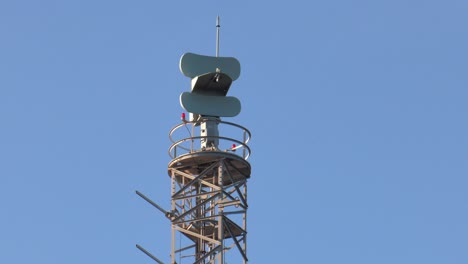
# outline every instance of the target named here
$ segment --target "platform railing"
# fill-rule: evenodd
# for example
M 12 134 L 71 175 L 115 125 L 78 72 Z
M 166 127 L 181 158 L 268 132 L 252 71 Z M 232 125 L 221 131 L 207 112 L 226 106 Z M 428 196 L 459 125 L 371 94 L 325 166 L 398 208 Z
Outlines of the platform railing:
M 173 159 L 183 155 L 193 153 L 205 151 L 231 152 L 247 160 L 249 158 L 251 151 L 247 143 L 250 141 L 251 135 L 250 131 L 246 128 L 237 124 L 220 120 L 217 121 L 220 134 L 224 132 L 224 128 L 229 127 L 230 130 L 235 129 L 235 133 L 240 133 L 239 137 L 231 138 L 233 137 L 217 136 L 194 136 L 195 129 L 203 120 L 199 121 L 185 121 L 172 128 L 169 133 L 169 138 L 173 144 L 169 148 L 168 152 L 169 156 Z M 214 140 L 218 139 L 219 143 L 217 147 L 201 148 L 201 144 L 202 140 L 210 140 Z M 180 136 L 181 133 L 188 133 L 189 137 Z M 180 131 L 184 126 L 187 130 L 187 132 Z M 176 133 L 178 134 L 177 139 L 174 139 Z

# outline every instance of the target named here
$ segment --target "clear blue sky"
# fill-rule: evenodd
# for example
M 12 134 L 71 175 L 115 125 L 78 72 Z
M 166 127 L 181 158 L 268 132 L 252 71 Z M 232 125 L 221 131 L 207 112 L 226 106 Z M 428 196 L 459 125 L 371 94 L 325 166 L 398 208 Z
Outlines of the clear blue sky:
M 230 94 L 241 99 L 244 108 L 238 117 L 226 120 L 240 123 L 252 131 L 252 176 L 249 182 L 249 255 L 251 263 L 390 264 L 459 264 L 468 263 L 468 4 L 465 0 L 321 1 L 127 1 L 87 0 L 53 1 L 2 0 L 0 6 L 0 263 L 16 264 L 153 263 L 150 259 L 134 247 L 138 242 L 169 264 L 170 224 L 162 215 L 133 193 L 138 189 L 165 207 L 169 207 L 170 183 L 166 171 L 169 160 L 167 132 L 180 121 L 179 93 L 189 90 L 189 80 L 178 71 L 179 57 L 186 52 L 215 55 L 215 18 L 221 16 L 221 55 L 239 58 L 242 68 L 241 76 L 231 87 Z

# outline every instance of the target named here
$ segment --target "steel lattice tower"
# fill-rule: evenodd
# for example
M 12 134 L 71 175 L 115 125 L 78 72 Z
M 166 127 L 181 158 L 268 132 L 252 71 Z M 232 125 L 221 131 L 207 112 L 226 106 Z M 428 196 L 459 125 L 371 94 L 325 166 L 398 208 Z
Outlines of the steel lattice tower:
M 232 82 L 240 76 L 240 64 L 235 58 L 219 57 L 219 17 L 217 27 L 217 56 L 213 57 L 187 53 L 182 56 L 180 62 L 181 72 L 191 79 L 191 92 L 183 92 L 180 97 L 181 106 L 190 114 L 188 119 L 182 114 L 182 122 L 169 131 L 169 137 L 172 143 L 169 149 L 170 160 L 167 170 L 171 180 L 171 208 L 168 212 L 137 191 L 139 195 L 159 209 L 170 220 L 172 232 L 171 263 L 211 263 L 224 264 L 226 256 L 233 254 L 239 255 L 244 264 L 248 262 L 247 253 L 247 181 L 250 177 L 251 167 L 247 160 L 250 155 L 250 149 L 247 144 L 251 136 L 249 130 L 235 123 L 223 121 L 220 117 L 233 117 L 240 113 L 241 106 L 238 98 L 226 96 Z M 164 263 L 138 245 L 136 246 L 158 263 Z M 237 136 L 222 136 L 219 131 L 232 134 Z M 185 132 L 189 136 L 183 136 Z

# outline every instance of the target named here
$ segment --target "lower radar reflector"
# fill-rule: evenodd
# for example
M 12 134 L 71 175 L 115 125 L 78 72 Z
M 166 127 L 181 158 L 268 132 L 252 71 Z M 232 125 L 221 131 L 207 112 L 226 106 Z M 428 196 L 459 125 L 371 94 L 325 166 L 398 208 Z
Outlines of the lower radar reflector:
M 236 116 L 240 113 L 241 109 L 241 104 L 239 100 L 235 97 L 229 96 L 224 97 L 222 96 L 213 96 L 197 94 L 187 92 L 183 92 L 180 96 L 180 103 L 183 108 L 190 113 L 194 113 L 202 115 L 210 116 L 227 117 L 232 117 Z

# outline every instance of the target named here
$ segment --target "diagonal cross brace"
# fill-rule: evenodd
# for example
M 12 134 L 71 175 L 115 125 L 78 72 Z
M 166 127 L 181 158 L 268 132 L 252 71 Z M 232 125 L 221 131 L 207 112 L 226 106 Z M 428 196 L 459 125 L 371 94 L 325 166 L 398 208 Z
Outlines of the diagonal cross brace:
M 195 177 L 193 180 L 188 183 L 183 187 L 176 193 L 172 196 L 175 197 L 176 197 L 180 195 L 184 191 L 191 186 L 196 182 L 200 180 L 204 177 L 207 172 L 216 167 L 219 163 L 219 161 L 214 163 L 208 167 L 199 174 L 199 176 Z

